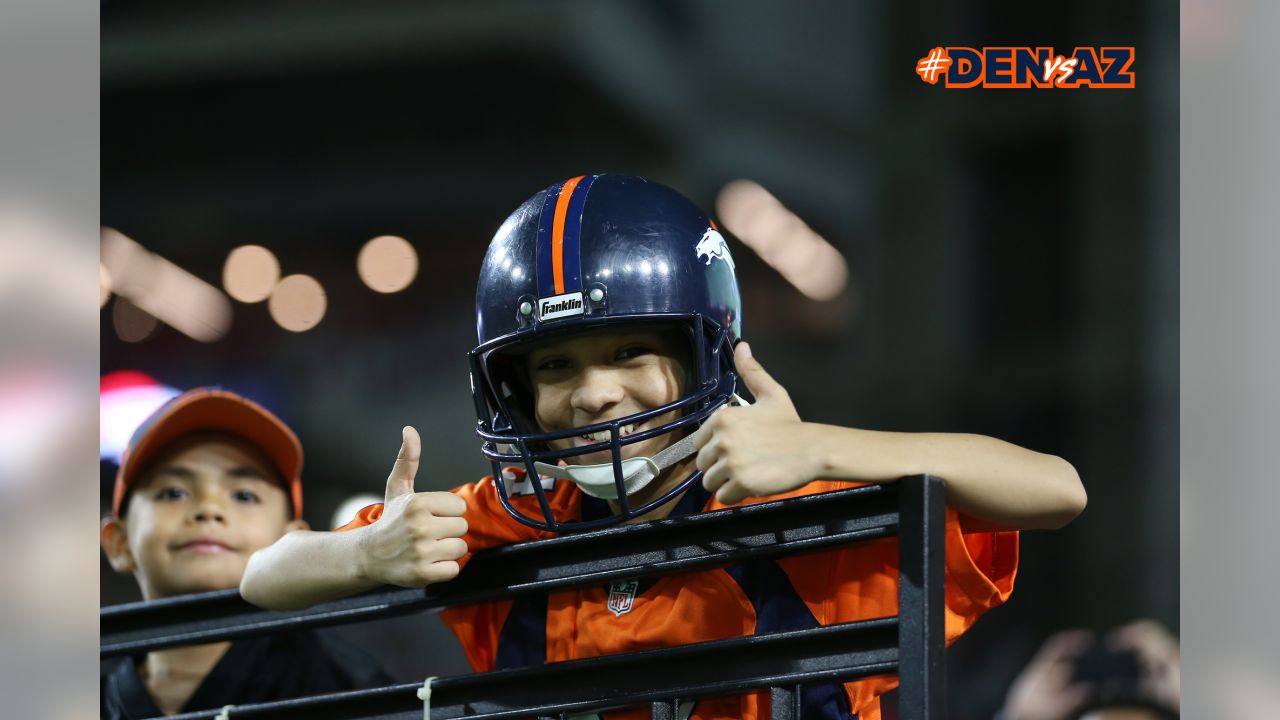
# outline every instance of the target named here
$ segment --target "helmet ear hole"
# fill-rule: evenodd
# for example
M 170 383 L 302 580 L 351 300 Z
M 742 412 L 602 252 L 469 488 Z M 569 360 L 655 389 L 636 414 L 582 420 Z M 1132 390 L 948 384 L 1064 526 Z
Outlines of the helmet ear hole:
M 494 410 L 507 417 L 512 425 L 511 430 L 524 434 L 541 432 L 541 429 L 535 421 L 534 395 L 531 381 L 522 356 L 494 351 L 487 358 L 487 368 L 497 407 Z
M 541 430 L 534 418 L 532 398 L 526 393 L 517 393 L 509 382 L 503 381 L 500 390 L 504 404 L 516 431 L 524 433 L 535 433 Z
M 696 323 L 686 322 L 667 330 L 672 341 L 671 346 L 676 349 L 675 359 L 683 371 L 681 377 L 682 383 L 681 394 L 686 395 L 693 393 L 706 382 L 705 361 L 700 350 L 708 340 L 699 338 L 699 330 Z M 696 408 L 687 408 L 683 414 L 687 414 Z

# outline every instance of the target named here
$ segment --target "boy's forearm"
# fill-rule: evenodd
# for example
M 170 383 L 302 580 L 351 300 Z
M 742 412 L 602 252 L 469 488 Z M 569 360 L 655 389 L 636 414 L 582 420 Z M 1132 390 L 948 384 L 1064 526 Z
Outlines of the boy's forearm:
M 375 587 L 379 584 L 366 578 L 361 569 L 361 534 L 363 529 L 343 532 L 320 532 L 300 530 L 288 533 L 272 545 L 256 552 L 249 560 L 240 587 L 242 596 L 254 605 L 275 610 L 291 610 L 304 608 L 325 601 L 348 596 Z
M 879 432 L 823 425 L 814 428 L 821 437 L 820 447 L 825 447 L 820 462 L 822 478 L 886 483 L 904 476 L 929 473 L 947 480 L 947 505 L 996 527 L 1015 529 L 1056 528 L 1066 524 L 1083 510 L 1087 497 L 1074 468 L 1061 458 L 1028 450 L 990 437 L 968 434 Z

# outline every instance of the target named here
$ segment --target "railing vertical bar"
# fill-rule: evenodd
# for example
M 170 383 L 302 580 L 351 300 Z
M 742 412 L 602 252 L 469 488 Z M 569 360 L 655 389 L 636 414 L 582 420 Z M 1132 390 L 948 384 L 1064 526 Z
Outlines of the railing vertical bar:
M 799 705 L 801 686 L 775 686 L 771 688 L 771 720 L 800 720 L 800 709 Z
M 666 700 L 656 701 L 651 704 L 651 720 L 677 720 L 679 703 L 677 698 L 672 700 Z
M 902 720 L 936 720 L 942 717 L 945 691 L 943 665 L 945 629 L 943 610 L 945 573 L 945 487 L 939 478 L 924 476 L 899 480 L 899 647 L 900 707 Z

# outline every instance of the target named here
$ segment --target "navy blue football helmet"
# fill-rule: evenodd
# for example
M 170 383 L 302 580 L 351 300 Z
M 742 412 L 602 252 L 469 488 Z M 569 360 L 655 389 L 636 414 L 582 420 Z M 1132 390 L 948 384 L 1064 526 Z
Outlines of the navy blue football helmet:
M 542 530 L 569 532 L 618 523 L 641 515 L 669 501 L 701 479 L 697 470 L 661 497 L 632 508 L 627 498 L 676 460 L 691 454 L 691 430 L 734 397 L 738 381 L 731 352 L 741 333 L 741 304 L 733 261 L 723 237 L 708 216 L 675 190 L 639 177 L 588 174 L 552 186 L 531 197 L 506 219 L 492 240 L 482 265 L 477 292 L 477 347 L 468 355 L 483 455 L 490 461 L 502 506 L 520 522 Z M 544 433 L 533 421 L 533 390 L 519 360 L 532 345 L 575 334 L 637 325 L 656 326 L 688 342 L 683 396 L 670 404 L 598 424 Z M 617 501 L 621 511 L 607 516 L 568 522 L 554 518 L 541 477 L 572 479 L 588 495 Z M 674 432 L 673 443 L 653 458 L 622 459 L 622 446 Z M 609 440 L 575 448 L 551 449 L 549 441 L 606 432 Z M 525 514 L 511 502 L 512 494 L 535 494 L 543 517 Z M 605 450 L 611 451 L 612 464 L 574 467 L 571 458 Z M 626 435 L 621 428 L 676 411 L 673 421 Z M 526 480 L 515 489 L 515 474 L 502 472 L 513 465 L 524 469 Z M 582 470 L 581 476 L 567 477 L 568 470 Z

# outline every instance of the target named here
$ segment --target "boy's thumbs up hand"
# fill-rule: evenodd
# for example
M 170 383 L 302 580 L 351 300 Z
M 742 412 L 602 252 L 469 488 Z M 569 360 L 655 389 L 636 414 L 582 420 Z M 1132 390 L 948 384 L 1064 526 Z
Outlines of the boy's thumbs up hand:
M 787 410 L 782 415 L 789 415 L 798 420 L 798 416 L 786 390 L 773 378 L 753 356 L 749 345 L 745 342 L 740 342 L 734 352 L 735 367 L 758 404 L 771 404 Z
M 400 496 L 413 493 L 414 483 L 421 453 L 421 444 L 420 437 L 415 428 L 406 425 L 402 430 L 402 443 L 396 460 L 388 477 L 385 494 L 385 503 L 389 503 L 394 499 Z
M 421 455 L 421 439 L 413 427 L 407 425 L 402 431 L 402 445 L 387 481 L 382 517 L 368 527 L 362 546 L 361 574 L 372 582 L 410 587 L 419 587 L 451 579 L 459 573 L 458 560 L 469 552 L 464 537 L 468 528 L 465 518 L 466 502 L 450 492 L 414 492 L 414 482 Z
M 733 504 L 749 497 L 760 497 L 788 491 L 803 486 L 816 477 L 818 470 L 818 454 L 807 425 L 801 421 L 787 392 L 752 355 L 749 347 L 744 341 L 736 347 L 734 357 L 736 369 L 757 401 L 753 406 L 719 408 L 694 434 L 698 469 L 703 471 L 703 486 L 715 493 L 720 503 Z

